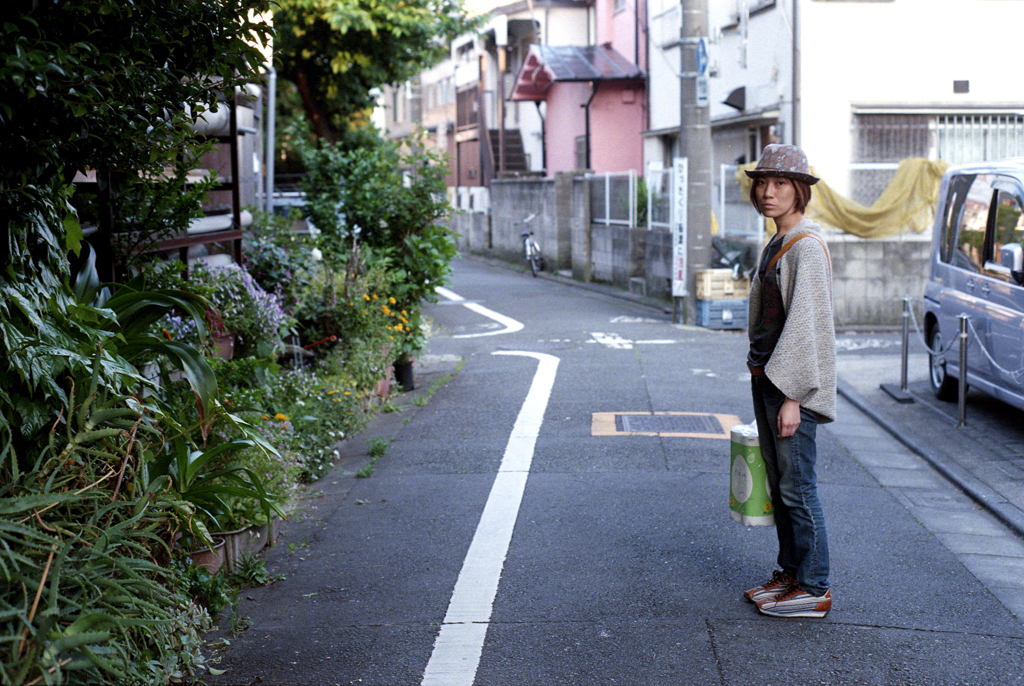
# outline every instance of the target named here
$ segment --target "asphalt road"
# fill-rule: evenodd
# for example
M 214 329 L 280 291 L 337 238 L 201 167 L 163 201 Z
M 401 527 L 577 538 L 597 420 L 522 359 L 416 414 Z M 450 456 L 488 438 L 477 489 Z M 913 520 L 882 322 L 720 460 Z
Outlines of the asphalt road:
M 473 260 L 459 260 L 448 292 L 427 311 L 437 328 L 417 369 L 417 390 L 393 401 L 400 411 L 380 415 L 363 435 L 348 440 L 336 470 L 319 481 L 283 528 L 281 543 L 265 553 L 269 572 L 285 574 L 284 581 L 245 592 L 240 609 L 250 626 L 213 659 L 223 674 L 206 678 L 209 684 L 519 685 L 986 684 L 1024 683 L 1024 625 L 995 592 L 908 502 L 925 485 L 894 482 L 892 473 L 924 475 L 847 402 L 837 423 L 819 428 L 819 478 L 832 548 L 834 610 L 825 620 L 778 620 L 760 616 L 740 593 L 770 576 L 775 550 L 773 528 L 741 526 L 729 518 L 729 422 L 752 422 L 744 334 L 673 325 L 666 311 Z M 875 334 L 840 336 L 840 354 L 857 356 L 857 384 L 877 389 L 872 367 L 890 369 L 898 335 Z M 954 518 L 977 507 L 934 478 L 926 485 Z M 366 441 L 377 435 L 392 441 L 370 478 L 354 477 L 367 462 Z M 996 529 L 984 538 L 1002 546 L 1017 539 Z

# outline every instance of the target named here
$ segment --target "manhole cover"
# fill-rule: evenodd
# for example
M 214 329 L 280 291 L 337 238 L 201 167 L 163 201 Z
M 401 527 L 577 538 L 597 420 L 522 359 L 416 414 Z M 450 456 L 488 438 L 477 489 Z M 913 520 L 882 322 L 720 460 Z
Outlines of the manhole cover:
M 724 430 L 720 421 L 712 415 L 639 415 L 621 414 L 616 416 L 616 426 L 619 431 L 630 433 L 720 433 Z
M 674 412 L 595 412 L 592 416 L 592 436 L 633 435 L 729 439 L 732 427 L 741 423 L 738 417 L 732 415 L 708 413 Z

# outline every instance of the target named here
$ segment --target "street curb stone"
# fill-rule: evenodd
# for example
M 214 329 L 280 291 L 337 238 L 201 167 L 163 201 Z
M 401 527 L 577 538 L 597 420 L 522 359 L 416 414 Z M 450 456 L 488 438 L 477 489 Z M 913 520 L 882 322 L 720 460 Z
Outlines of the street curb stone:
M 867 401 L 847 383 L 840 379 L 837 388 L 839 394 L 910 450 L 921 457 L 947 479 L 1012 530 L 1019 536 L 1024 536 L 1024 513 L 989 486 L 939 451 L 932 449 L 909 437 L 899 425 L 883 416 L 869 405 Z

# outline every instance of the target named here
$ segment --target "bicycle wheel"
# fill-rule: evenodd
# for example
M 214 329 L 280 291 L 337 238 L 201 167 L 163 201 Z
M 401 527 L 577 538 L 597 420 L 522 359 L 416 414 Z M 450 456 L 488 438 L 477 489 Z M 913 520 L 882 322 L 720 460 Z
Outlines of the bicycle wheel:
M 531 243 L 529 253 L 528 259 L 530 266 L 532 275 L 536 278 L 538 271 L 542 270 L 542 259 L 539 254 L 539 250 L 536 244 Z

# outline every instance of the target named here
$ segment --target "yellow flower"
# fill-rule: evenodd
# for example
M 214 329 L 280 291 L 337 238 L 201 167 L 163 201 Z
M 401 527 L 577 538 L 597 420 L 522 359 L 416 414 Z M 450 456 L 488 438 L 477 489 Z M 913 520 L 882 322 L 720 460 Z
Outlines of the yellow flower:
M 286 421 L 290 418 L 280 413 L 274 414 L 274 418 L 281 421 Z
M 379 299 L 377 298 L 379 297 L 375 294 L 373 294 L 372 298 L 375 300 Z
M 398 303 L 394 297 L 389 297 L 389 300 L 390 304 L 394 305 Z
M 399 332 L 404 330 L 402 324 L 399 324 L 394 327 L 394 330 L 399 331 Z
M 370 296 L 366 294 L 363 295 L 363 296 L 366 301 L 370 301 Z
M 387 305 L 383 305 L 382 308 L 384 314 L 389 315 L 391 314 L 391 311 Z
M 346 392 L 344 394 L 347 396 L 352 394 L 348 391 L 344 391 Z

